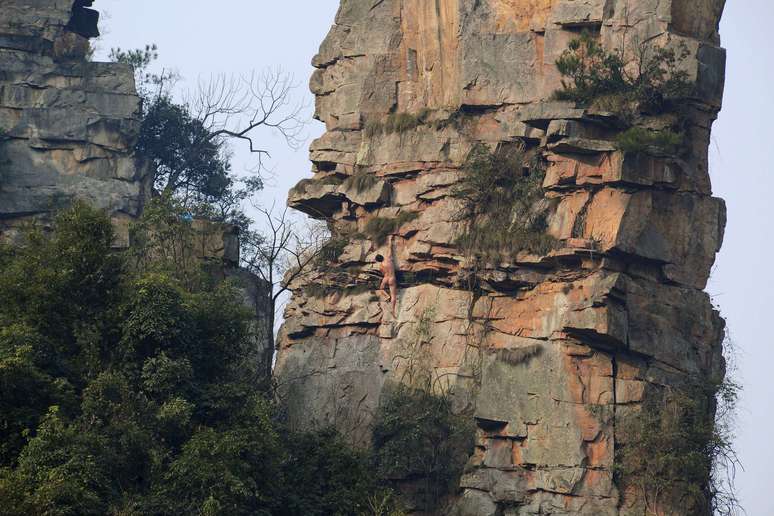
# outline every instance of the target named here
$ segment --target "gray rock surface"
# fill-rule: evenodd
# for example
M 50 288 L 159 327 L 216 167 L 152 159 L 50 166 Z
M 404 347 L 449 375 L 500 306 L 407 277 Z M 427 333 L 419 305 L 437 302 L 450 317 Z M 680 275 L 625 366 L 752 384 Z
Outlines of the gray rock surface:
M 50 213 L 77 198 L 107 210 L 114 216 L 119 231 L 117 245 L 127 244 L 126 223 L 140 213 L 145 186 L 142 171 L 136 166 L 134 145 L 139 127 L 139 99 L 136 93 L 133 71 L 129 66 L 113 63 L 97 63 L 87 61 L 88 39 L 71 31 L 73 21 L 72 2 L 63 0 L 3 0 L 0 4 L 0 166 L 0 238 L 14 239 L 15 228 L 33 216 L 45 224 Z

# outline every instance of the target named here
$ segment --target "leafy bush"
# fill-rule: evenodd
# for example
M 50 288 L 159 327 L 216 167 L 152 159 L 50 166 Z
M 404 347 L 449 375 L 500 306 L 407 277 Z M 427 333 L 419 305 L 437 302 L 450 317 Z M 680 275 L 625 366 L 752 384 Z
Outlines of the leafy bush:
M 445 395 L 436 395 L 424 389 L 414 389 L 401 385 L 382 403 L 377 412 L 373 432 L 374 461 L 380 476 L 387 481 L 418 481 L 421 488 L 419 501 L 427 512 L 436 509 L 439 502 L 455 488 L 473 445 L 474 429 L 468 418 L 454 414 L 449 397 Z
M 683 143 L 683 135 L 668 129 L 655 131 L 646 129 L 641 127 L 633 127 L 619 134 L 616 139 L 617 147 L 624 152 L 639 153 L 649 152 L 659 154 L 667 154 L 671 155 L 676 154 Z
M 717 414 L 718 402 L 730 411 L 735 406 L 739 388 L 729 380 L 719 385 L 695 382 L 682 389 L 665 389 L 662 394 L 649 396 L 638 412 L 627 414 L 619 423 L 624 444 L 619 448 L 616 459 L 616 472 L 619 483 L 626 488 L 634 488 L 643 497 L 648 513 L 657 514 L 682 514 L 734 514 L 735 497 L 718 478 L 717 466 L 722 463 L 735 460 L 732 444 L 733 432 L 727 421 Z
M 370 219 L 367 223 L 364 229 L 364 234 L 378 245 L 383 245 L 386 241 L 389 235 L 395 234 L 401 227 L 418 218 L 419 214 L 415 212 L 402 212 L 394 218 L 375 217 Z
M 522 146 L 501 147 L 493 154 L 485 145 L 478 145 L 471 152 L 466 161 L 461 179 L 453 195 L 462 201 L 463 211 L 460 218 L 468 221 L 468 229 L 457 239 L 457 245 L 475 257 L 495 261 L 523 250 L 539 254 L 547 254 L 555 245 L 555 239 L 546 233 L 546 207 L 542 186 L 544 171 L 534 163 L 530 163 Z
M 568 47 L 556 61 L 557 68 L 563 78 L 562 89 L 554 93 L 558 100 L 571 100 L 582 106 L 587 106 L 601 98 L 619 97 L 622 103 L 637 102 L 645 109 L 658 111 L 664 108 L 666 102 L 687 96 L 691 89 L 686 71 L 679 69 L 679 65 L 688 55 L 688 49 L 683 45 L 679 53 L 672 49 L 654 48 L 645 43 L 634 45 L 630 50 L 613 53 L 606 51 L 589 31 L 584 31 L 579 38 L 572 40 Z

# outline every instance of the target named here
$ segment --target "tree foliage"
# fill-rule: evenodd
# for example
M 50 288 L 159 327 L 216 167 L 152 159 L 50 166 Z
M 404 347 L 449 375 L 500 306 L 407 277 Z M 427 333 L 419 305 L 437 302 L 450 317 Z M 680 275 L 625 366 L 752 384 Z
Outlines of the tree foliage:
M 167 267 L 136 268 L 132 254 L 112 249 L 113 231 L 106 214 L 79 204 L 59 215 L 52 233 L 31 229 L 20 247 L 0 249 L 0 438 L 0 508 L 7 515 L 262 514 L 357 514 L 376 490 L 361 458 L 329 434 L 290 437 L 274 419 L 273 408 L 261 392 L 249 315 L 242 307 L 233 285 L 223 282 L 205 287 L 182 279 L 186 272 L 170 273 Z
M 186 200 L 210 201 L 222 197 L 229 186 L 230 160 L 223 147 L 223 142 L 212 138 L 210 132 L 201 122 L 193 117 L 185 105 L 176 104 L 169 96 L 163 95 L 145 106 L 140 133 L 136 148 L 137 154 L 147 160 L 154 171 L 154 185 L 157 191 L 167 195 L 176 194 Z
M 274 70 L 237 77 L 214 76 L 208 81 L 199 81 L 198 88 L 183 101 L 176 100 L 172 92 L 178 76 L 165 70 L 158 74 L 150 71 L 151 64 L 159 57 L 156 45 L 148 45 L 143 49 L 130 50 L 112 49 L 110 59 L 133 66 L 142 104 L 140 132 L 136 147 L 136 156 L 145 163 L 153 177 L 154 190 L 160 194 L 180 200 L 190 209 L 206 206 L 213 207 L 210 214 L 223 220 L 243 218 L 239 203 L 262 187 L 261 172 L 265 170 L 264 162 L 271 154 L 258 143 L 259 130 L 278 133 L 291 148 L 297 148 L 304 140 L 303 104 L 293 104 L 291 97 L 295 86 L 291 77 L 278 70 Z M 244 143 L 252 155 L 256 156 L 255 175 L 239 178 L 232 172 L 230 143 Z
M 434 393 L 422 388 L 417 389 L 401 385 L 384 401 L 377 411 L 373 434 L 374 462 L 380 476 L 390 482 L 415 481 L 420 487 L 418 504 L 429 512 L 437 509 L 443 498 L 454 490 L 473 445 L 474 430 L 470 418 L 453 413 L 449 395 Z
M 135 151 L 153 175 L 153 187 L 156 192 L 167 197 L 175 197 L 183 201 L 188 208 L 217 202 L 226 196 L 236 180 L 231 175 L 230 155 L 223 139 L 218 137 L 206 126 L 204 121 L 197 119 L 190 104 L 175 102 L 170 91 L 177 77 L 170 72 L 152 73 L 149 68 L 158 57 L 158 48 L 154 45 L 148 45 L 143 49 L 130 50 L 112 49 L 110 56 L 111 60 L 133 66 L 142 104 L 140 129 Z

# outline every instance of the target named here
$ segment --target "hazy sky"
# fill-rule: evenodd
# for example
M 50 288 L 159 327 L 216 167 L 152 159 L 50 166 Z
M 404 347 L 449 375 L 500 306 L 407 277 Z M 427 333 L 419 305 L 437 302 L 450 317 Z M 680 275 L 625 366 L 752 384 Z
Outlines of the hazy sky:
M 724 45 L 729 53 L 725 106 L 715 127 L 711 168 L 715 195 L 727 200 L 729 217 L 725 243 L 708 290 L 727 319 L 732 337 L 739 351 L 739 376 L 745 387 L 740 414 L 737 447 L 746 470 L 738 472 L 737 485 L 749 516 L 774 515 L 774 383 L 774 346 L 766 321 L 769 311 L 774 322 L 774 284 L 767 264 L 774 253 L 774 183 L 769 158 L 774 155 L 774 91 L 774 54 L 770 36 L 774 5 L 770 0 L 737 0 L 728 3 L 721 30 Z M 179 85 L 183 89 L 194 85 L 198 77 L 220 72 L 239 73 L 279 66 L 296 77 L 299 84 L 298 98 L 312 100 L 306 85 L 312 69 L 309 63 L 333 21 L 339 0 L 222 0 L 218 2 L 198 0 L 100 0 L 94 5 L 105 13 L 100 56 L 104 57 L 111 47 L 135 48 L 151 42 L 159 45 L 161 65 L 174 68 L 187 80 Z M 306 150 L 289 151 L 276 136 L 266 140 L 273 151 L 274 181 L 262 194 L 262 203 L 284 205 L 287 189 L 311 173 Z M 320 134 L 323 125 L 314 121 L 309 128 L 310 139 Z M 244 164 L 244 153 L 237 150 L 237 164 Z

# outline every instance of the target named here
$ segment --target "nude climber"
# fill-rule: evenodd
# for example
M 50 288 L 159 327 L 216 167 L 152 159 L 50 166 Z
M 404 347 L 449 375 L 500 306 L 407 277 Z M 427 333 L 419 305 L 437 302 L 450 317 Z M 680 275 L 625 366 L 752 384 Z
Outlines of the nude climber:
M 388 240 L 388 249 L 386 258 L 380 254 L 376 256 L 376 260 L 379 264 L 380 271 L 384 275 L 378 290 L 388 290 L 391 304 L 393 318 L 395 315 L 397 300 L 397 279 L 393 253 L 392 249 L 393 245 L 393 237 L 391 234 Z

